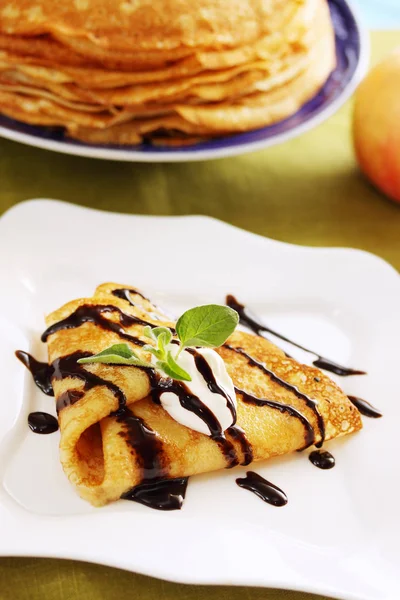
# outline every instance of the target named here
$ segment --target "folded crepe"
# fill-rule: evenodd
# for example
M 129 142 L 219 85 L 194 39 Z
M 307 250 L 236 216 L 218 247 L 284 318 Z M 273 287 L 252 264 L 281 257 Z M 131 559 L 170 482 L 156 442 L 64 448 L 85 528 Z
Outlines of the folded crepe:
M 152 397 L 152 378 L 149 370 L 135 366 L 77 363 L 78 359 L 98 353 L 111 345 L 124 342 L 150 360 L 143 347 L 148 341 L 143 332 L 145 325 L 174 327 L 174 322 L 137 290 L 129 286 L 107 283 L 98 287 L 93 297 L 70 302 L 47 317 L 48 328 L 42 338 L 48 343 L 49 360 L 54 370 L 52 382 L 56 399 L 61 434 L 60 449 L 61 462 L 67 476 L 82 497 L 97 507 L 116 500 L 139 484 L 156 480 L 178 478 L 245 464 L 284 454 L 359 430 L 362 426 L 359 412 L 334 382 L 317 368 L 300 364 L 264 338 L 237 331 L 217 351 L 223 359 L 235 387 L 237 398 L 237 422 L 225 432 L 225 438 L 218 440 L 188 428 L 175 421 Z

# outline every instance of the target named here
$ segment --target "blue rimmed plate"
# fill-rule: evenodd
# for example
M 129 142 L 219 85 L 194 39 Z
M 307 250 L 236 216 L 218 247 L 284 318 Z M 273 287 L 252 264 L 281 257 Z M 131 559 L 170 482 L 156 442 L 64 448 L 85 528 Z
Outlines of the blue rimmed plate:
M 64 153 L 103 159 L 139 162 L 178 162 L 227 157 L 265 148 L 291 139 L 319 124 L 336 112 L 341 105 L 349 98 L 366 72 L 369 54 L 369 42 L 367 33 L 360 24 L 360 20 L 353 6 L 345 0 L 328 0 L 335 30 L 337 66 L 321 90 L 293 116 L 273 125 L 241 134 L 222 137 L 190 147 L 158 148 L 146 144 L 131 146 L 106 146 L 86 144 L 64 138 L 62 132 L 43 127 L 31 126 L 0 115 L 0 136 L 34 146 Z

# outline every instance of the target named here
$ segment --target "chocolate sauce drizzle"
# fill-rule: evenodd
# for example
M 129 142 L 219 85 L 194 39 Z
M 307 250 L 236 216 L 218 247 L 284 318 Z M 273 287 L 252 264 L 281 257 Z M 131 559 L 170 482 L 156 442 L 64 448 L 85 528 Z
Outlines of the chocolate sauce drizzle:
M 241 304 L 233 295 L 226 296 L 226 304 L 238 312 L 240 319 L 240 323 L 252 330 L 255 334 L 260 336 L 264 333 L 269 333 L 299 349 L 304 351 L 317 357 L 312 364 L 317 367 L 343 377 L 366 374 L 365 372 L 343 366 L 330 360 L 307 348 L 291 340 L 285 336 L 273 330 L 260 322 L 256 316 L 249 312 L 245 305 Z
M 52 364 L 53 372 L 52 379 L 58 380 L 63 380 L 67 378 L 78 379 L 84 382 L 83 390 L 70 390 L 59 396 L 56 407 L 58 412 L 65 407 L 73 404 L 83 396 L 83 392 L 98 387 L 104 386 L 115 396 L 118 401 L 120 411 L 126 407 L 126 397 L 123 391 L 115 384 L 95 374 L 84 368 L 84 366 L 78 363 L 78 359 L 91 357 L 93 355 L 89 352 L 76 352 L 66 356 L 56 359 Z
M 225 436 L 225 434 L 220 434 L 222 435 L 214 437 L 212 435 L 211 438 L 216 442 L 220 449 L 224 457 L 226 462 L 226 467 L 224 468 L 230 469 L 239 465 L 240 464 L 239 460 L 234 444 L 229 440 Z
M 279 411 L 279 412 L 288 414 L 300 420 L 305 430 L 305 446 L 301 449 L 305 449 L 314 444 L 315 440 L 315 434 L 313 426 L 305 416 L 295 408 L 289 405 L 266 399 L 261 399 L 249 393 L 235 387 L 237 394 L 241 395 L 244 402 L 262 407 L 267 406 Z
M 181 405 L 184 409 L 192 412 L 206 424 L 210 432 L 211 437 L 219 437 L 222 433 L 221 425 L 214 414 L 196 395 L 192 394 L 185 384 L 169 378 L 163 378 L 156 373 L 152 374 L 152 398 L 155 403 L 161 404 L 161 394 L 169 392 L 175 394 L 178 398 Z
M 115 297 L 128 301 L 132 306 L 136 306 L 136 305 L 132 300 L 130 296 L 130 294 L 135 294 L 139 296 L 143 299 L 151 303 L 149 299 L 140 292 L 138 290 L 126 288 L 117 288 L 111 292 Z
M 134 294 L 138 295 L 142 298 L 148 302 L 155 308 L 161 310 L 156 306 L 146 297 L 140 292 L 136 290 L 132 289 L 123 288 L 119 288 L 111 292 L 114 296 L 126 301 L 133 307 L 137 307 L 143 311 L 143 306 L 136 304 L 132 299 L 130 294 Z M 153 313 L 151 316 L 156 320 L 162 320 L 161 317 Z M 168 327 L 174 335 L 176 332 L 175 328 L 168 326 Z M 153 323 L 147 323 L 153 327 L 157 326 Z
M 57 400 L 56 405 L 57 415 L 65 408 L 74 404 L 80 400 L 84 395 L 84 391 L 80 390 L 67 390 L 60 395 Z
M 184 382 L 162 377 L 154 371 L 149 372 L 149 376 L 152 390 L 151 394 L 153 401 L 157 404 L 161 404 L 160 398 L 163 393 L 170 392 L 177 396 L 182 407 L 187 410 L 194 413 L 198 417 L 206 424 L 210 432 L 210 436 L 219 446 L 227 462 L 227 468 L 231 468 L 238 465 L 239 461 L 237 455 L 234 445 L 226 438 L 219 422 L 212 411 L 195 395 L 191 393 Z
M 188 481 L 188 477 L 174 479 L 155 481 L 138 485 L 122 495 L 120 498 L 140 503 L 151 508 L 166 511 L 177 510 L 181 509 L 185 498 Z
M 380 411 L 371 404 L 365 400 L 355 396 L 347 396 L 352 403 L 359 411 L 363 416 L 371 418 L 380 418 L 384 415 Z
M 252 471 L 248 471 L 245 478 L 240 478 L 236 479 L 237 485 L 254 493 L 265 502 L 274 506 L 280 507 L 286 505 L 288 501 L 286 494 L 281 489 L 262 477 L 258 474 Z
M 226 296 L 226 304 L 237 311 L 240 317 L 240 322 L 249 328 L 257 335 L 261 336 L 263 332 L 269 333 L 282 340 L 296 347 L 317 357 L 317 359 L 313 361 L 313 365 L 319 368 L 343 377 L 355 375 L 363 375 L 367 372 L 344 367 L 300 345 L 266 326 L 259 321 L 256 316 L 250 313 L 245 305 L 241 304 L 233 295 Z M 381 412 L 365 400 L 354 396 L 349 396 L 349 399 L 356 407 L 363 416 L 371 418 L 379 418 L 383 416 Z M 319 382 L 319 377 L 314 379 Z
M 123 409 L 126 403 L 126 398 L 122 390 L 117 386 L 111 382 L 102 378 L 87 370 L 83 366 L 78 363 L 79 359 L 92 356 L 91 352 L 76 352 L 61 358 L 57 359 L 50 365 L 38 361 L 29 354 L 21 351 L 17 351 L 16 356 L 32 374 L 35 384 L 46 394 L 50 396 L 54 396 L 52 384 L 53 379 L 58 380 L 62 380 L 67 378 L 78 379 L 84 382 L 84 386 L 82 390 L 68 390 L 60 395 L 57 401 L 57 412 L 64 408 L 73 404 L 83 397 L 84 392 L 98 386 L 106 386 L 116 397 L 119 404 L 119 409 Z
M 150 428 L 141 418 L 135 415 L 129 408 L 125 407 L 117 417 L 117 421 L 123 425 L 123 430 L 120 434 L 125 440 L 134 452 L 139 466 L 141 470 L 141 479 L 142 483 L 146 483 L 155 479 L 165 477 L 169 474 L 163 459 L 163 445 L 162 441 L 155 431 Z
M 148 325 L 153 326 L 155 325 L 138 317 L 126 314 L 117 307 L 112 305 L 82 305 L 66 318 L 48 327 L 41 337 L 42 342 L 46 342 L 49 336 L 61 330 L 78 328 L 85 323 L 93 323 L 104 330 L 110 331 L 138 346 L 145 346 L 145 342 L 134 336 L 127 334 L 123 328 L 139 324 L 146 326 Z M 120 325 L 104 317 L 103 313 L 118 313 Z
M 333 468 L 335 465 L 335 459 L 332 454 L 327 451 L 319 451 L 317 450 L 310 453 L 309 458 L 313 465 L 321 469 L 325 470 Z
M 176 510 L 181 508 L 185 495 L 188 478 L 172 479 L 162 479 L 168 476 L 168 467 L 164 460 L 163 443 L 159 436 L 139 417 L 135 415 L 129 408 L 125 408 L 117 417 L 117 421 L 123 425 L 123 430 L 120 434 L 133 450 L 141 472 L 141 484 L 132 488 L 121 496 L 121 498 L 141 503 L 149 507 L 160 510 Z
M 297 387 L 283 380 L 272 371 L 266 367 L 266 365 L 258 361 L 252 357 L 241 348 L 238 348 L 225 344 L 224 347 L 230 350 L 240 354 L 246 358 L 249 364 L 263 371 L 271 380 L 295 395 L 297 397 L 305 402 L 308 407 L 312 409 L 317 418 L 317 421 L 321 437 L 321 441 L 316 444 L 317 447 L 321 447 L 325 438 L 325 427 L 324 420 L 318 409 L 316 401 L 315 401 L 305 394 L 299 391 Z
M 252 462 L 254 458 L 253 453 L 252 446 L 247 438 L 243 429 L 236 425 L 230 427 L 226 430 L 226 434 L 227 434 L 239 443 L 243 455 L 243 459 L 240 464 L 243 466 L 247 466 Z
M 220 387 L 216 380 L 213 372 L 209 364 L 205 358 L 200 353 L 193 349 L 187 349 L 188 352 L 194 356 L 196 367 L 199 372 L 202 376 L 206 383 L 209 390 L 213 393 L 218 394 L 224 397 L 226 401 L 227 406 L 232 414 L 233 424 L 235 424 L 237 419 L 237 412 L 235 406 L 224 389 Z
M 41 434 L 47 434 L 54 433 L 59 428 L 57 419 L 53 416 L 48 413 L 39 411 L 37 412 L 33 412 L 28 415 L 28 424 L 30 428 L 34 433 Z
M 38 361 L 28 353 L 23 351 L 18 350 L 14 354 L 31 373 L 35 383 L 40 390 L 45 394 L 49 396 L 54 396 L 53 386 L 52 388 L 51 378 L 53 374 L 53 368 L 47 363 Z

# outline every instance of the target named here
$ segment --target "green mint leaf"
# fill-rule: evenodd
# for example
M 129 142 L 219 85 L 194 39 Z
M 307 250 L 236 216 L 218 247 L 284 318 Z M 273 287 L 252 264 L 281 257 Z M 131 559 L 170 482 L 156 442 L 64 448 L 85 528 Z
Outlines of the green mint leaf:
M 175 374 L 176 379 L 178 375 L 181 380 L 188 381 L 192 381 L 192 379 L 190 375 L 181 367 L 180 366 L 173 357 L 170 351 L 167 354 L 167 364 L 169 368 L 173 370 Z
M 220 347 L 233 332 L 238 324 L 239 320 L 239 316 L 237 312 L 229 307 L 220 305 L 206 305 L 194 308 L 187 311 L 178 319 L 176 326 L 177 334 L 183 347 Z
M 157 327 L 151 328 L 150 326 L 146 326 L 143 331 L 145 336 L 153 340 L 157 345 L 157 349 L 160 354 L 156 354 L 147 348 L 151 352 L 161 360 L 166 360 L 166 347 L 172 339 L 172 334 L 169 328 L 165 327 Z
M 164 360 L 165 352 L 157 349 L 153 346 L 149 345 L 146 345 L 143 347 L 143 351 L 146 351 L 150 353 L 155 356 L 158 360 Z
M 164 354 L 165 354 L 166 349 L 165 351 L 167 337 L 164 331 L 158 336 L 157 341 L 157 346 L 158 350 Z
M 153 334 L 153 328 L 149 326 L 145 326 L 143 330 L 143 335 L 153 340 L 154 341 L 156 341 L 156 339 L 154 335 Z
M 91 357 L 79 359 L 77 362 L 81 364 L 103 363 L 104 364 L 127 365 L 145 367 L 152 367 L 151 364 L 136 357 L 124 358 L 118 355 L 110 354 L 105 354 L 101 356 L 95 355 Z
M 157 340 L 161 337 L 165 340 L 165 344 L 163 345 L 168 345 L 172 339 L 172 334 L 170 329 L 166 327 L 156 327 L 152 329 L 152 331 L 153 337 L 157 339 Z
M 137 356 L 135 352 L 125 343 L 116 344 L 104 350 L 95 356 L 101 356 L 107 354 L 112 354 L 123 357 L 128 359 L 133 356 Z
M 156 348 L 154 346 L 146 344 L 146 345 L 143 346 L 142 349 L 144 351 L 152 353 L 157 352 Z
M 188 381 L 192 381 L 188 373 L 179 367 L 178 366 L 179 372 L 175 371 L 175 369 L 169 366 L 166 361 L 158 361 L 156 364 L 157 369 L 158 369 L 164 373 L 169 377 L 175 380 Z
M 123 365 L 130 365 L 147 367 L 151 367 L 151 364 L 143 360 L 126 344 L 116 344 L 91 357 L 83 358 L 78 360 L 78 364 L 86 364 L 97 363 Z

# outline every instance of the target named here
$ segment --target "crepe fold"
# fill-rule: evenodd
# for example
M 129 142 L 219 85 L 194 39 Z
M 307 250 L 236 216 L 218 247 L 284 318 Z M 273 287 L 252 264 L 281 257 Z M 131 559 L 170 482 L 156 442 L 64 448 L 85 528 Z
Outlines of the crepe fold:
M 154 480 L 185 477 L 266 459 L 356 431 L 361 428 L 360 414 L 334 382 L 318 369 L 299 364 L 264 338 L 238 331 L 218 350 L 235 385 L 238 405 L 236 424 L 225 432 L 225 438 L 218 440 L 192 430 L 176 422 L 153 398 L 151 392 L 154 383 L 149 370 L 133 366 L 77 363 L 78 358 L 97 353 L 116 343 L 126 343 L 145 357 L 143 329 L 147 322 L 154 326 L 164 325 L 173 329 L 174 323 L 138 291 L 131 287 L 108 283 L 98 287 L 93 297 L 70 302 L 47 317 L 48 328 L 43 337 L 48 343 L 49 363 L 53 365 L 52 381 L 59 417 L 61 435 L 60 456 L 64 472 L 82 497 L 97 507 L 116 500 L 133 487 Z
M 103 144 L 136 144 L 144 140 L 157 143 L 214 137 L 268 125 L 293 114 L 318 91 L 334 68 L 336 60 L 333 28 L 326 0 L 198 0 L 159 0 L 156 10 L 151 0 L 78 0 L 53 3 L 45 0 L 38 0 L 33 8 L 28 0 L 15 0 L 0 10 L 0 111 L 9 117 L 32 124 L 52 125 L 63 128 L 68 136 L 87 142 Z

